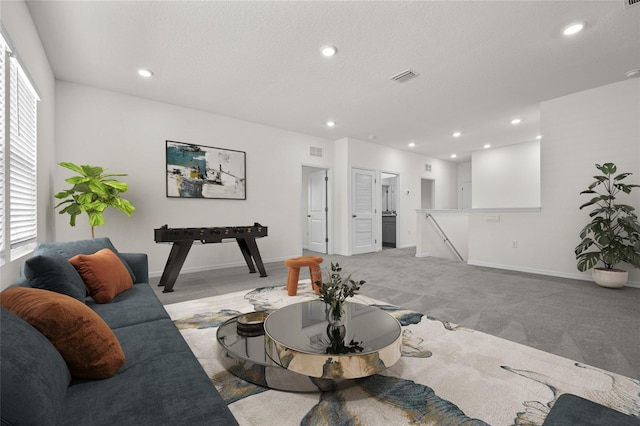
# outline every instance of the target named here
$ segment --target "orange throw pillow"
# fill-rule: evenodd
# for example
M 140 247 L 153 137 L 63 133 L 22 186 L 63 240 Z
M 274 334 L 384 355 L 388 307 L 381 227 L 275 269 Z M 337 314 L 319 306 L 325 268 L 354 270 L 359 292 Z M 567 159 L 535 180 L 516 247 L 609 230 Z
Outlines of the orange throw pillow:
M 113 376 L 125 362 L 125 356 L 115 334 L 104 321 L 86 305 L 72 297 L 46 290 L 24 287 L 11 287 L 0 293 L 0 304 L 30 324 L 44 335 L 54 346 L 66 362 L 72 376 L 78 378 L 101 379 Z
M 69 259 L 69 261 L 79 273 L 83 280 L 90 296 L 98 303 L 108 303 L 117 295 L 133 287 L 133 281 L 128 271 L 120 259 L 114 252 L 107 248 L 90 255 L 80 254 Z

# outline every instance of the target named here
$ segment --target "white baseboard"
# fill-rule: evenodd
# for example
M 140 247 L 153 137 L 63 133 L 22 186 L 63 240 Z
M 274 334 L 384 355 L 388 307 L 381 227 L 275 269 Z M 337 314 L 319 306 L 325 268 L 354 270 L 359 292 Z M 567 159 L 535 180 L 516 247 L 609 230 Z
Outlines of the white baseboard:
M 223 264 L 209 265 L 198 267 L 189 267 L 187 268 L 183 267 L 179 273 L 194 273 L 222 269 L 242 266 L 247 267 L 246 262 L 242 261 L 240 262 L 227 263 Z M 263 259 L 263 264 L 278 262 L 283 262 L 287 259 L 299 256 L 300 255 L 293 255 L 280 258 Z M 149 278 L 156 277 L 161 277 L 163 271 L 149 271 Z M 268 275 L 268 269 L 267 272 Z
M 586 281 L 594 281 L 590 276 L 577 273 L 568 273 L 556 271 L 552 271 L 533 268 L 522 267 L 518 267 L 511 265 L 496 264 L 487 262 L 469 260 L 466 264 L 477 266 L 487 267 L 506 270 L 543 275 L 564 278 Z M 640 288 L 640 282 L 632 281 L 628 281 L 626 285 L 629 287 Z

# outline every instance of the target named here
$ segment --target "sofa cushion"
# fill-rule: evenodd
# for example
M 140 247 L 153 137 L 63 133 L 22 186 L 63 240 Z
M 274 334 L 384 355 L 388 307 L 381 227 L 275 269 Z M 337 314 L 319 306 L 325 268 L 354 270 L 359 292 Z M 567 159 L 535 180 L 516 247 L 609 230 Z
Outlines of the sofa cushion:
M 191 351 L 171 352 L 159 354 L 145 362 L 138 362 L 107 380 L 89 382 L 78 380 L 72 382 L 67 391 L 62 418 L 65 425 L 134 425 L 138 426 L 177 425 L 212 425 L 230 426 L 238 424 L 213 384 Z M 163 339 L 174 339 L 175 335 L 171 334 Z M 97 411 L 90 407 L 101 407 Z
M 640 419 L 631 416 L 573 394 L 561 394 L 555 402 L 544 421 L 542 426 L 565 426 L 569 425 L 592 426 L 640 426 Z
M 118 295 L 108 304 L 100 304 L 88 297 L 86 305 L 96 312 L 109 326 L 114 331 L 118 328 L 159 319 L 168 319 L 169 317 L 154 291 L 149 284 L 143 283 L 135 285 L 129 290 Z
M 39 255 L 31 258 L 25 262 L 23 272 L 31 287 L 48 290 L 67 295 L 84 302 L 86 297 L 86 290 L 84 282 L 76 270 L 67 259 L 59 255 L 43 256 L 45 255 Z
M 93 254 L 88 255 L 84 254 L 79 254 L 70 258 L 69 261 L 78 272 L 82 278 L 90 296 L 98 303 L 108 303 L 117 295 L 129 289 L 133 286 L 133 281 L 131 277 L 123 263 L 115 253 L 106 247 Z
M 170 318 L 166 318 L 157 320 L 124 327 L 114 330 L 124 352 L 126 357 L 126 361 L 122 368 L 119 370 L 119 374 L 125 373 L 129 368 L 133 368 L 137 364 L 150 362 L 155 358 L 167 353 L 184 352 L 192 351 Z
M 0 334 L 2 341 L 0 348 L 0 407 L 2 424 L 16 425 L 21 424 L 35 425 L 56 424 L 62 413 L 62 405 L 71 377 L 64 360 L 52 344 L 40 332 L 5 308 L 0 308 Z M 0 293 L 0 301 L 4 297 Z
M 65 424 L 74 425 L 84 424 L 99 425 L 129 424 L 138 426 L 143 425 L 233 425 L 237 423 L 211 381 L 171 319 L 167 318 L 131 325 L 114 330 L 126 355 L 127 361 L 114 377 L 104 381 L 90 382 L 74 379 L 67 392 L 64 415 Z M 102 406 L 102 410 L 87 410 L 82 407 Z M 102 401 L 111 401 L 107 405 Z M 114 306 L 109 304 L 102 307 Z
M 72 375 L 76 377 L 100 379 L 113 376 L 126 360 L 117 338 L 109 327 L 97 314 L 84 304 L 69 296 L 41 289 L 18 287 L 11 287 L 0 293 L 0 304 L 32 325 L 48 339 L 63 357 Z
M 42 254 L 46 255 L 57 254 L 69 259 L 78 254 L 92 254 L 104 248 L 108 248 L 120 257 L 131 276 L 133 282 L 136 282 L 136 278 L 132 270 L 124 259 L 113 245 L 109 238 L 102 237 L 92 239 L 63 242 L 49 242 L 39 243 L 34 251 L 34 255 Z

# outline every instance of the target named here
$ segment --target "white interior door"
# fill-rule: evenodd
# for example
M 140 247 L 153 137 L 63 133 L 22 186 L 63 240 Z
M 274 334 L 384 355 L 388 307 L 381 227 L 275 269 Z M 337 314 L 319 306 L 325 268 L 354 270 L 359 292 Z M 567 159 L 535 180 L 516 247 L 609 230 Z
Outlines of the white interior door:
M 375 218 L 376 220 L 375 195 L 375 187 L 376 183 L 374 171 L 354 168 L 352 170 L 352 253 L 356 254 L 372 252 L 376 251 Z
M 309 250 L 327 254 L 327 218 L 328 214 L 327 207 L 327 170 L 320 170 L 309 175 L 308 202 L 308 210 Z

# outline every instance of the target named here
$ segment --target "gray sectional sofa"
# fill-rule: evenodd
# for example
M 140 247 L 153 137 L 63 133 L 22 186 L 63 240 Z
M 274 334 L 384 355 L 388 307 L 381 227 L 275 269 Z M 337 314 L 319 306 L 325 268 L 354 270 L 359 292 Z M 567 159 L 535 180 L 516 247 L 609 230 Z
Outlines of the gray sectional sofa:
M 80 379 L 72 377 L 63 359 L 47 338 L 31 325 L 3 307 L 0 320 L 1 418 L 3 425 L 218 425 L 236 425 L 236 421 L 148 283 L 147 255 L 119 253 L 107 238 L 70 242 L 40 244 L 34 253 L 32 265 L 41 265 L 53 260 L 68 259 L 77 254 L 91 254 L 105 247 L 113 249 L 128 267 L 134 282 L 133 287 L 117 295 L 110 303 L 96 304 L 88 295 L 85 302 L 111 327 L 126 357 L 124 364 L 112 377 L 101 379 Z M 25 277 L 16 286 L 44 287 L 42 283 L 63 282 L 68 269 L 57 271 L 49 266 L 44 271 L 22 270 Z

